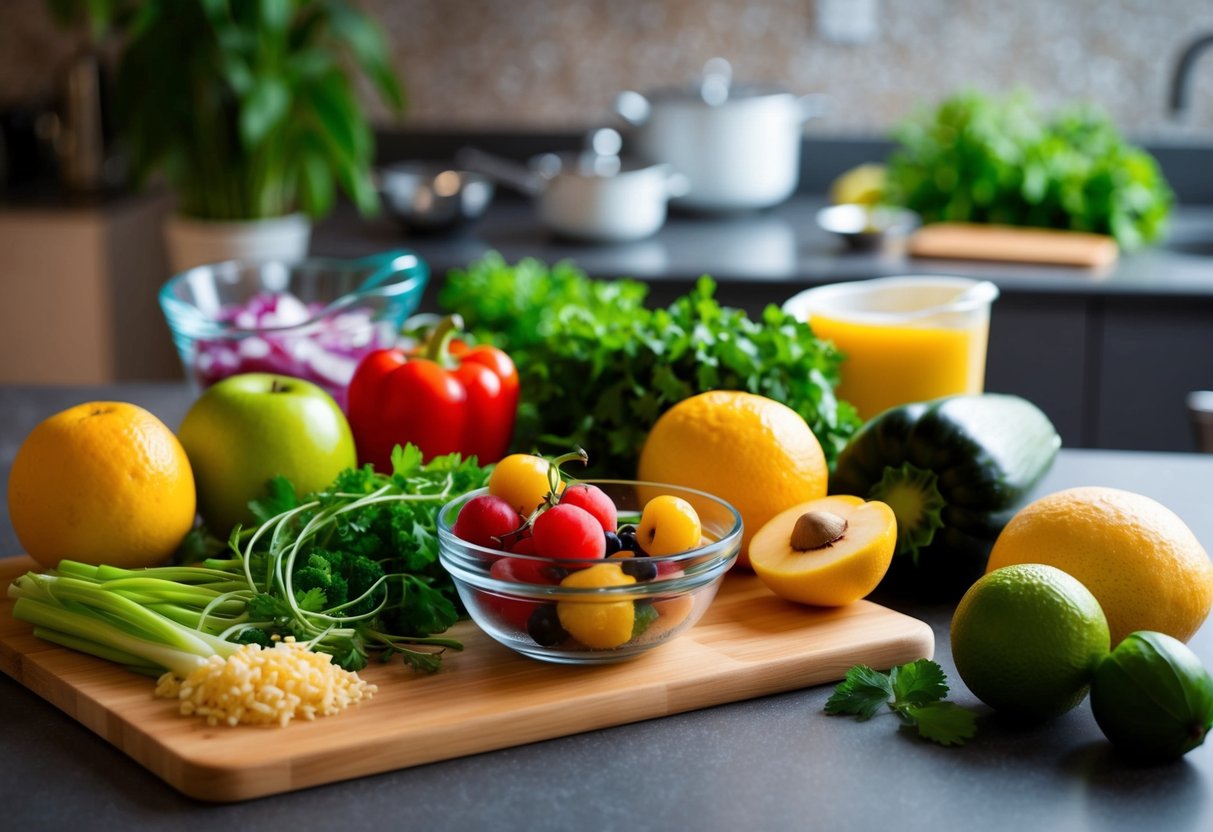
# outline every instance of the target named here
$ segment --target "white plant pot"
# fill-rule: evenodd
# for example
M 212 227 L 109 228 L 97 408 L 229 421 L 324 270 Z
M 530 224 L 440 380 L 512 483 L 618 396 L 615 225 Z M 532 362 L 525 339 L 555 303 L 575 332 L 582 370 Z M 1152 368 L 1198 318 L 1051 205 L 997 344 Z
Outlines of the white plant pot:
M 311 220 L 305 214 L 292 214 L 287 216 L 258 220 L 240 221 L 207 221 L 172 215 L 165 220 L 165 234 L 173 274 L 199 265 L 230 260 L 250 260 L 271 259 L 292 262 L 301 260 L 307 256 L 311 230 Z

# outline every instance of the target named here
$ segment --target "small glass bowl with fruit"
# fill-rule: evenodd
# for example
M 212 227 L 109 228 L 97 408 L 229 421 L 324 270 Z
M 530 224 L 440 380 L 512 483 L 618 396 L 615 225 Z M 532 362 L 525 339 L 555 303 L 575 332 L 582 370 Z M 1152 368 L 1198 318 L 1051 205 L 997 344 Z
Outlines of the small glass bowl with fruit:
M 498 462 L 487 486 L 446 504 L 438 519 L 439 555 L 472 619 L 491 637 L 525 656 L 569 665 L 605 663 L 635 657 L 676 637 L 699 621 L 715 596 L 723 576 L 738 558 L 743 524 L 735 508 L 710 494 L 672 485 L 620 480 L 565 481 L 558 465 L 575 454 L 553 460 L 517 453 Z

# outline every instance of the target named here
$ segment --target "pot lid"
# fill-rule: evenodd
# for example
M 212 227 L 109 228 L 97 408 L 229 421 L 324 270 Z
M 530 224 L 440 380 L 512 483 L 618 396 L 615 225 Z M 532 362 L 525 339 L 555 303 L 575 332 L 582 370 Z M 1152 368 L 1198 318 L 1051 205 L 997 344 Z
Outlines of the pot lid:
M 646 96 L 653 101 L 677 101 L 701 103 L 710 106 L 720 106 L 730 101 L 792 94 L 789 90 L 776 84 L 764 83 L 734 83 L 731 64 L 723 58 L 713 58 L 706 63 L 699 79 L 687 86 L 658 88 Z
M 616 129 L 600 128 L 587 134 L 584 151 L 545 154 L 532 158 L 530 168 L 540 175 L 549 179 L 561 174 L 592 178 L 609 178 L 636 171 L 655 167 L 654 163 L 634 158 L 621 157 L 622 138 Z

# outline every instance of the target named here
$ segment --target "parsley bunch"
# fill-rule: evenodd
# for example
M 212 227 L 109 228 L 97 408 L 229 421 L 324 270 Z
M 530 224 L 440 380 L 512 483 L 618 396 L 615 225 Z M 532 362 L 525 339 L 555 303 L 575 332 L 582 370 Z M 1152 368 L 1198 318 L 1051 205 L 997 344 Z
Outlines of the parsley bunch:
M 289 481 L 279 477 L 269 483 L 266 497 L 250 505 L 260 524 L 255 530 L 235 530 L 228 545 L 237 556 L 232 561 L 206 560 L 203 565 L 223 569 L 240 568 L 258 593 L 250 604 L 251 621 L 235 635 L 243 640 L 267 642 L 273 634 L 317 642 L 314 648 L 333 653 L 338 664 L 349 669 L 360 669 L 372 651 L 384 658 L 398 652 L 416 669 L 435 670 L 438 654 L 412 650 L 410 645 L 426 644 L 459 648 L 458 643 L 430 638 L 454 625 L 460 613 L 453 582 L 438 563 L 437 513 L 446 502 L 486 484 L 489 471 L 472 458 L 464 459 L 458 454 L 439 456 L 423 464 L 421 450 L 410 444 L 394 449 L 391 474 L 377 473 L 371 465 L 344 470 L 326 490 L 299 499 Z
M 835 715 L 855 715 L 860 722 L 870 719 L 885 705 L 899 717 L 903 728 L 916 728 L 920 737 L 944 745 L 960 745 L 976 734 L 975 714 L 953 703 L 942 701 L 949 690 L 942 667 L 933 661 L 922 659 L 890 669 L 887 674 L 862 665 L 851 668 L 825 704 L 825 713 Z
M 917 211 L 925 221 L 966 221 L 1078 230 L 1112 235 L 1128 251 L 1161 238 L 1175 198 L 1154 157 L 1126 140 L 1106 115 L 1087 105 L 1070 108 L 1046 118 L 1024 92 L 1000 98 L 969 90 L 958 94 L 898 125 L 893 132 L 898 145 L 888 162 L 885 200 Z
M 465 270 L 452 270 L 438 299 L 443 307 L 462 316 L 477 338 L 508 350 L 520 373 L 521 399 L 515 435 L 516 449 L 584 447 L 594 462 L 592 475 L 633 476 L 645 438 L 659 416 L 678 401 L 712 389 L 744 390 L 785 403 L 804 418 L 818 439 L 831 465 L 859 424 L 853 406 L 834 397 L 841 357 L 831 344 L 817 339 L 809 328 L 772 304 L 754 321 L 744 311 L 721 306 L 714 298 L 715 284 L 709 277 L 700 278 L 693 290 L 666 308 L 650 309 L 645 304 L 647 286 L 632 280 L 592 280 L 566 261 L 550 267 L 532 258 L 510 265 L 493 252 Z

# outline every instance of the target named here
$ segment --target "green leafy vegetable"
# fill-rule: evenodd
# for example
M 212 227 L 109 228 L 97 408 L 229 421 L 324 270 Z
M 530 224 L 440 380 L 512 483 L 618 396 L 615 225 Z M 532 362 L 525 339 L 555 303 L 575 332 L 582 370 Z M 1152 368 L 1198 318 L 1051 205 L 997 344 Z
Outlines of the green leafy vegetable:
M 944 745 L 961 745 L 976 732 L 975 715 L 970 711 L 943 700 L 949 690 L 942 667 L 929 660 L 921 659 L 891 669 L 887 674 L 862 665 L 851 668 L 825 704 L 826 713 L 834 715 L 855 715 L 861 722 L 870 719 L 885 705 L 900 718 L 903 727 L 916 729 L 922 738 Z
M 715 283 L 705 276 L 692 291 L 662 310 L 645 307 L 646 285 L 630 280 L 594 281 L 565 261 L 550 267 L 530 258 L 511 266 L 493 252 L 465 270 L 452 270 L 438 299 L 443 307 L 462 316 L 477 338 L 507 349 L 519 370 L 522 395 L 515 437 L 517 450 L 584 447 L 593 461 L 592 475 L 634 476 L 639 451 L 656 418 L 678 401 L 711 389 L 743 390 L 781 401 L 799 413 L 816 434 L 831 464 L 860 423 L 852 406 L 834 397 L 841 357 L 831 344 L 817 339 L 808 327 L 773 305 L 766 308 L 759 320 L 751 320 L 744 311 L 721 306 L 714 298 Z
M 14 617 L 34 623 L 36 636 L 154 675 L 167 669 L 184 676 L 209 655 L 227 655 L 242 643 L 270 644 L 274 638 L 291 636 L 333 656 L 336 664 L 353 671 L 364 667 L 373 652 L 385 659 L 397 654 L 417 670 L 437 669 L 440 649 L 461 647 L 455 640 L 433 637 L 456 623 L 458 610 L 454 587 L 437 560 L 436 516 L 446 501 L 486 484 L 488 470 L 453 453 L 423 464 L 420 451 L 412 445 L 395 449 L 392 475 L 377 474 L 370 466 L 343 471 L 329 489 L 299 500 L 288 482 L 276 480 L 253 510 L 265 519 L 257 528 L 233 532 L 227 558 L 210 557 L 198 565 L 129 570 L 64 561 L 47 573 L 28 573 L 12 583 L 8 594 L 15 599 Z M 191 551 L 211 549 L 191 543 Z
M 1125 141 L 1109 118 L 1089 106 L 1068 109 L 1046 120 L 1023 92 L 999 99 L 973 91 L 950 97 L 932 111 L 924 111 L 895 128 L 894 136 L 899 146 L 889 160 L 885 200 L 917 211 L 925 221 L 964 221 L 1068 229 L 1110 234 L 1128 251 L 1160 238 L 1175 198 L 1152 156 Z

